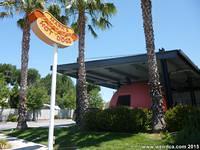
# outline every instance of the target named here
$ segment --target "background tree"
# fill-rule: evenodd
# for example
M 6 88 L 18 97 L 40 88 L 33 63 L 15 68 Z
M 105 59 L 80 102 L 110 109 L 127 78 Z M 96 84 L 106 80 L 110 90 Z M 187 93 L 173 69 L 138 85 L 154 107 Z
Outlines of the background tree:
M 35 68 L 31 68 L 29 69 L 28 70 L 28 76 L 27 80 L 28 86 L 30 86 L 39 81 L 41 76 L 40 75 L 38 71 L 39 70 L 33 69 Z
M 61 108 L 74 108 L 75 104 L 75 88 L 72 80 L 68 77 L 64 75 L 58 74 L 57 73 L 57 78 L 56 95 L 56 104 Z M 51 93 L 51 76 L 49 73 L 47 76 L 41 79 L 41 86 L 44 86 L 48 93 L 49 96 Z
M 9 90 L 3 77 L 3 76 L 0 75 L 0 107 L 3 108 L 8 106 L 9 91 Z
M 161 130 L 165 128 L 165 124 L 162 106 L 163 100 L 162 96 L 160 83 L 159 78 L 158 66 L 157 65 L 155 50 L 154 37 L 153 26 L 152 17 L 151 6 L 152 8 L 151 0 L 141 0 L 141 4 L 143 20 L 143 24 L 145 37 L 147 54 L 148 70 L 149 74 L 149 78 L 150 94 L 152 100 L 153 122 L 153 129 L 155 132 Z
M 71 1 L 71 7 L 69 8 L 67 7 L 66 14 L 68 16 L 69 20 L 72 20 L 72 26 L 78 34 L 79 38 L 78 45 L 78 62 L 79 66 L 78 71 L 77 90 L 77 94 L 76 111 L 76 124 L 80 126 L 82 125 L 82 119 L 85 112 L 88 107 L 87 87 L 86 82 L 85 60 L 85 36 L 86 26 L 95 38 L 96 36 L 97 38 L 97 33 L 95 32 L 94 27 L 98 28 L 103 29 L 103 30 L 108 28 L 111 27 L 111 23 L 109 22 L 109 18 L 116 13 L 116 9 L 113 3 L 103 3 L 102 0 L 95 0 L 91 1 L 85 0 L 77 0 L 75 1 Z M 69 5 L 68 1 L 60 0 L 64 3 L 65 7 L 67 6 Z
M 57 100 L 56 101 L 58 106 L 62 109 L 68 108 L 71 109 L 75 109 L 76 103 L 76 99 L 75 90 L 74 88 L 69 90 L 68 90 L 64 93 L 62 97 L 57 97 Z
M 103 109 L 104 103 L 104 102 L 100 94 L 100 86 L 94 84 L 88 83 L 87 87 L 88 93 L 89 108 L 96 108 Z
M 4 78 L 7 84 L 14 85 L 18 82 L 19 76 L 20 71 L 16 68 L 16 66 L 9 64 L 0 64 L 0 73 Z
M 47 90 L 43 87 L 35 85 L 34 85 L 30 87 L 29 87 L 27 95 L 27 105 L 28 109 L 32 111 L 33 113 L 33 119 L 31 120 L 36 121 L 36 110 L 41 109 L 43 106 L 43 104 L 48 102 L 49 101 L 49 97 L 47 93 Z
M 10 93 L 9 104 L 11 108 L 18 108 L 19 104 L 19 85 L 17 84 L 15 84 L 10 91 Z
M 8 88 L 9 86 L 9 106 L 12 108 L 17 108 L 19 101 L 19 83 L 18 85 L 20 76 L 20 70 L 17 69 L 16 66 L 9 64 L 0 64 L 0 76 L 1 76 L 5 79 L 5 83 Z

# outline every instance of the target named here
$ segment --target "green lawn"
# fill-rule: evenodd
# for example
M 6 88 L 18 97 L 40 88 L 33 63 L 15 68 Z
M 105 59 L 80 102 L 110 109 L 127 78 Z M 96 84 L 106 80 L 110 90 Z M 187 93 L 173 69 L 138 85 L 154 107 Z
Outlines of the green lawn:
M 87 149 L 91 150 L 95 149 L 110 150 L 114 150 L 135 149 L 147 149 L 142 146 L 148 146 L 165 145 L 166 143 L 166 139 L 164 135 L 162 134 L 158 134 L 140 133 L 136 134 L 122 133 L 99 132 L 81 132 L 77 127 L 73 126 L 74 127 L 55 129 L 55 134 L 56 138 L 55 145 L 55 149 L 59 149 L 63 150 L 68 149 Z M 25 131 L 13 130 L 12 132 L 10 131 L 5 131 L 4 133 L 10 136 L 14 136 L 23 139 L 30 141 L 47 145 L 48 133 L 48 129 L 46 128 L 30 128 Z

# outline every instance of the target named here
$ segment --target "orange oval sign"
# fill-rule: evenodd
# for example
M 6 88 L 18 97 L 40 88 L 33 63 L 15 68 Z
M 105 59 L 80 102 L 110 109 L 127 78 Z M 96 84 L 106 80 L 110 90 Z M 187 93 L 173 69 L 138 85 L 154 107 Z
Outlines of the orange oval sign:
M 31 23 L 31 27 L 34 33 L 43 41 L 49 45 L 54 46 L 52 45 L 57 44 L 59 48 L 62 48 L 67 47 L 73 44 L 74 41 L 78 39 L 77 35 L 74 33 L 73 29 L 70 28 L 64 25 L 57 20 L 53 15 L 46 11 L 43 12 L 37 9 L 36 9 L 28 15 L 29 22 Z

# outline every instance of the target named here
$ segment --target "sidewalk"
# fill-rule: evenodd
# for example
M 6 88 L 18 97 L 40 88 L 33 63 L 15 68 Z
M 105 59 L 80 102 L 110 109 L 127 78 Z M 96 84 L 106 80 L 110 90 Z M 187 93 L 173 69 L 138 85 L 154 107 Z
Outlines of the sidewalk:
M 55 119 L 54 124 L 55 122 L 55 128 L 60 128 L 67 127 L 75 123 L 73 120 L 69 119 Z M 28 121 L 27 123 L 29 128 L 42 127 L 43 127 L 47 128 L 49 125 L 49 120 L 39 120 L 37 121 Z M 0 122 L 0 131 L 2 130 L 15 129 L 17 125 L 17 122 Z
M 0 134 L 0 139 L 6 139 L 11 145 L 11 149 L 14 150 L 47 150 L 47 147 L 44 145 L 39 144 L 31 142 L 26 141 L 21 139 L 19 139 L 15 137 L 10 137 L 3 134 Z

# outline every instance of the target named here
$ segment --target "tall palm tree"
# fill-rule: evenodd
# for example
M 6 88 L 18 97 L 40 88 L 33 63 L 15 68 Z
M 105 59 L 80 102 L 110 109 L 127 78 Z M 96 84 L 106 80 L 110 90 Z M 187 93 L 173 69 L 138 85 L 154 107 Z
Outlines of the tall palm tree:
M 86 80 L 85 61 L 85 46 L 86 26 L 95 38 L 96 36 L 97 38 L 97 34 L 94 29 L 95 28 L 99 28 L 103 30 L 111 27 L 112 26 L 110 22 L 109 23 L 109 18 L 116 13 L 116 9 L 113 3 L 104 3 L 103 0 L 74 0 L 76 1 L 71 1 L 71 7 L 67 8 L 66 15 L 73 20 L 72 26 L 78 34 L 79 38 L 78 45 L 78 66 L 79 64 L 78 70 L 77 91 L 76 113 L 76 124 L 80 126 L 84 125 L 83 124 L 83 116 L 85 112 L 88 107 L 87 88 Z M 69 4 L 65 2 L 67 1 L 63 1 L 66 7 Z
M 150 97 L 151 95 L 152 100 L 152 104 L 153 118 L 152 117 L 153 123 L 153 131 L 159 131 L 165 128 L 165 123 L 163 113 L 162 104 L 163 102 L 161 88 L 159 79 L 159 75 L 156 57 L 155 52 L 154 35 L 152 17 L 151 7 L 152 8 L 151 0 L 141 0 L 141 4 L 143 20 L 143 24 L 145 37 L 147 54 L 148 67 L 149 75 Z
M 17 128 L 20 129 L 25 129 L 27 128 L 26 117 L 27 112 L 26 107 L 26 101 L 27 87 L 27 83 L 28 65 L 29 57 L 30 39 L 30 24 L 28 20 L 28 14 L 37 8 L 42 9 L 44 5 L 44 1 L 42 0 L 24 0 L 22 1 L 16 1 L 15 5 L 15 9 L 20 12 L 24 14 L 24 16 L 21 20 L 20 18 L 17 23 L 22 30 L 23 32 L 22 39 L 22 43 L 21 62 L 21 70 L 20 89 L 19 100 L 18 117 L 18 121 Z

